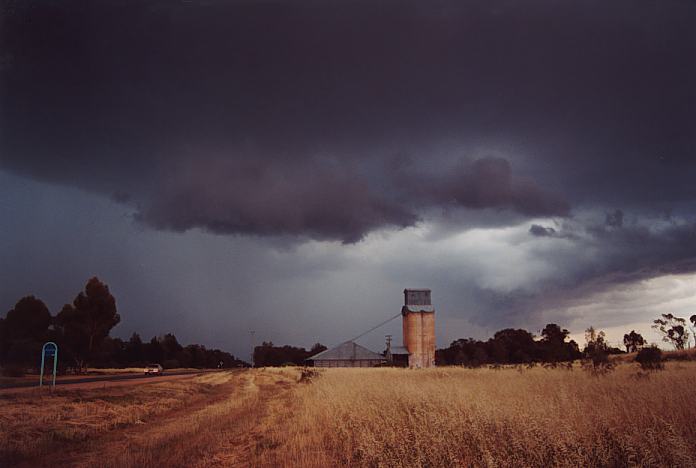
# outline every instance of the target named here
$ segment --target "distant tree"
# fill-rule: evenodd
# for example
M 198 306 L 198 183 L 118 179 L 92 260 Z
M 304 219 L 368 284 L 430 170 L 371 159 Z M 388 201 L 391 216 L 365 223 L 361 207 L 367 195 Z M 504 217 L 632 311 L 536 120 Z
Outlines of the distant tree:
M 488 344 L 471 338 L 459 339 L 452 342 L 448 348 L 442 349 L 436 351 L 436 361 L 438 365 L 460 365 L 474 367 L 484 364 L 488 359 L 488 354 L 486 350 Z
M 633 330 L 629 333 L 624 335 L 623 342 L 626 348 L 626 352 L 630 353 L 632 352 L 636 352 L 643 347 L 647 343 L 641 335 Z
M 204 346 L 195 344 L 186 346 L 184 350 L 189 360 L 187 367 L 201 368 L 205 367 L 205 354 L 206 350 Z
M 641 349 L 638 353 L 635 360 L 640 364 L 643 370 L 659 370 L 664 368 L 662 361 L 662 353 L 660 349 L 655 346 L 652 346 Z
M 43 341 L 46 337 L 47 331 L 52 321 L 51 315 L 43 301 L 32 296 L 26 296 L 21 299 L 15 304 L 14 308 L 7 313 L 5 320 L 5 332 L 10 341 L 26 339 L 36 341 Z
M 589 328 L 585 330 L 585 334 L 586 346 L 584 350 L 585 353 L 592 350 L 596 348 L 605 350 L 609 347 L 606 342 L 606 336 L 604 332 L 600 330 L 596 330 L 592 325 Z
M 482 347 L 475 347 L 473 355 L 470 361 L 470 365 L 474 367 L 479 367 L 490 362 L 489 356 L 486 350 L 486 348 L 481 346 Z
M 673 345 L 678 350 L 684 350 L 689 341 L 689 333 L 686 327 L 686 320 L 683 318 L 677 317 L 670 313 L 666 314 L 661 314 L 661 317 L 653 321 L 652 328 L 658 331 L 662 336 L 662 340 Z
M 536 354 L 536 343 L 532 334 L 525 330 L 521 329 L 504 329 L 495 333 L 492 339 L 490 340 L 491 354 L 494 358 L 494 361 L 501 364 L 510 363 L 514 364 L 531 362 Z
M 609 347 L 606 341 L 605 332 L 596 330 L 592 325 L 585 332 L 586 346 L 583 352 L 586 359 L 583 366 L 585 369 L 590 371 L 595 375 L 604 374 L 614 369 L 613 363 L 609 362 Z
M 26 296 L 19 300 L 0 322 L 0 362 L 25 365 L 35 364 L 39 358 L 42 344 L 48 339 L 52 318 L 45 304 L 33 296 Z
M 162 363 L 165 357 L 165 353 L 160 341 L 157 337 L 152 337 L 150 341 L 144 346 L 145 350 L 145 356 L 147 361 L 151 363 Z M 205 367 L 202 364 L 201 367 Z
M 143 344 L 140 335 L 134 332 L 128 341 L 125 345 L 126 361 L 127 359 L 128 364 L 133 364 L 140 365 L 144 364 L 143 349 Z
M 291 365 L 305 365 L 305 360 L 314 354 L 313 350 L 320 349 L 325 351 L 326 347 L 318 343 L 314 345 L 312 349 L 308 351 L 303 348 L 286 345 L 282 346 L 276 346 L 271 342 L 263 342 L 260 346 L 256 346 L 254 350 L 254 363 L 257 367 Z
M 87 282 L 84 292 L 80 292 L 72 304 L 66 304 L 56 318 L 56 322 L 62 331 L 63 338 L 72 355 L 78 369 L 83 370 L 104 338 L 108 336 L 110 330 L 121 320 L 116 308 L 115 298 L 110 293 L 107 285 L 101 282 L 98 278 L 94 277 Z
M 312 347 L 309 352 L 311 357 L 312 356 L 326 350 L 328 348 L 320 343 L 315 343 Z
M 543 339 L 548 342 L 557 343 L 564 343 L 567 338 L 569 334 L 569 331 L 565 329 L 561 329 L 561 327 L 556 324 L 552 323 L 545 326 L 541 333 Z
M 543 360 L 549 362 L 568 361 L 576 359 L 580 357 L 576 342 L 566 342 L 569 335 L 569 331 L 560 327 L 556 324 L 551 323 L 546 325 L 542 331 L 542 339 L 539 343 L 541 354 Z
M 5 358 L 7 351 L 9 348 L 9 340 L 6 332 L 5 319 L 0 317 L 0 366 L 5 362 Z
M 126 355 L 126 344 L 121 338 L 112 338 L 107 335 L 100 343 L 92 355 L 90 365 L 94 367 L 103 367 L 113 368 L 126 366 L 128 362 Z
M 179 343 L 175 335 L 169 333 L 162 336 L 158 339 L 160 343 L 163 350 L 163 360 L 178 360 L 179 354 L 183 351 L 183 347 Z

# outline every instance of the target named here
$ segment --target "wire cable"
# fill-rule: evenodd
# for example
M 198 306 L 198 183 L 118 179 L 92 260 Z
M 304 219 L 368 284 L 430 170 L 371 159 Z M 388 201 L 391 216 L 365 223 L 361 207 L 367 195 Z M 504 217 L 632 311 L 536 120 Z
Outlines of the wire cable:
M 399 312 L 399 313 L 392 317 L 384 321 L 364 332 L 360 334 L 349 340 L 343 341 L 345 342 L 354 341 L 371 332 L 384 325 L 401 316 L 401 312 Z

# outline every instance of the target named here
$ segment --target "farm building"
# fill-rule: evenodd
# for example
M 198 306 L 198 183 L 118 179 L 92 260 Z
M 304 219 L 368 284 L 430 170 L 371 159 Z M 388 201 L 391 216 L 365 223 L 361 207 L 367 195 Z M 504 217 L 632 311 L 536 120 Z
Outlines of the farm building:
M 389 365 L 397 367 L 409 367 L 409 353 L 407 349 L 403 346 L 392 346 L 389 341 L 387 344 L 387 349 L 385 353 L 385 357 Z
M 366 348 L 352 341 L 347 341 L 333 348 L 329 349 L 310 357 L 308 361 L 316 367 L 372 367 L 386 362 L 385 357 Z
M 431 301 L 431 289 L 404 289 L 404 303 L 401 313 L 382 323 L 378 327 L 391 320 L 402 316 L 403 346 L 391 346 L 391 337 L 387 341 L 387 348 L 385 354 L 379 354 L 359 345 L 353 341 L 347 341 L 335 347 L 312 356 L 306 360 L 308 364 L 318 367 L 371 367 L 384 364 L 414 368 L 435 367 L 435 311 Z

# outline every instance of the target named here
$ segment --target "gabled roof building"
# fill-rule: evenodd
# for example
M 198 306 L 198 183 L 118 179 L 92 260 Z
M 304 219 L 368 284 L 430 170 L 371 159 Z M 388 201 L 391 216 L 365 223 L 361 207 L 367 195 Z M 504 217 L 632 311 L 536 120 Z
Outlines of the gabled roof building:
M 318 367 L 372 367 L 386 363 L 393 366 L 407 366 L 411 368 L 427 368 L 435 366 L 436 339 L 435 334 L 435 309 L 431 303 L 431 289 L 404 289 L 404 304 L 401 309 L 403 346 L 391 346 L 391 335 L 387 341 L 387 348 L 384 354 L 378 354 L 352 341 L 347 341 L 335 347 L 312 356 L 306 360 L 308 364 Z
M 333 348 L 326 350 L 307 359 L 311 363 L 316 367 L 373 367 L 386 362 L 386 358 L 382 355 L 374 352 L 352 341 L 347 341 Z

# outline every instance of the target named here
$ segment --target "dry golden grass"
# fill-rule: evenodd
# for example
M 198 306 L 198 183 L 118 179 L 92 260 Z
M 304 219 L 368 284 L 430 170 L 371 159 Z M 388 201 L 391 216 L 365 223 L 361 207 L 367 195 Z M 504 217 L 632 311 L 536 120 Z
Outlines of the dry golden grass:
M 65 390 L 36 401 L 20 395 L 3 401 L 0 413 L 0 466 L 14 458 L 31 466 L 48 462 L 47 450 L 64 445 L 56 465 L 124 467 L 173 466 L 300 466 L 304 467 L 357 466 L 696 466 L 696 362 L 669 362 L 665 371 L 643 374 L 635 364 L 620 364 L 612 374 L 597 378 L 579 369 L 483 369 L 443 368 L 414 371 L 402 369 L 325 369 L 309 383 L 301 383 L 299 368 L 266 369 L 207 375 L 180 381 L 83 393 Z
M 446 368 L 415 371 L 392 369 L 327 369 L 314 384 L 297 387 L 291 424 L 276 427 L 272 438 L 280 448 L 262 460 L 270 465 L 280 461 L 295 466 L 681 466 L 696 466 L 696 363 L 668 363 L 667 370 L 644 376 L 635 365 L 621 365 L 614 373 L 604 377 L 593 377 L 577 368 L 573 371 L 556 369 L 504 370 Z
M 247 466 L 257 458 L 258 446 L 264 447 L 264 433 L 269 430 L 263 426 L 272 404 L 285 401 L 297 379 L 297 370 L 282 372 L 263 371 L 242 373 L 238 375 L 234 385 L 226 398 L 189 412 L 185 416 L 162 421 L 157 427 L 142 434 L 130 443 L 126 450 L 115 453 L 105 462 L 100 450 L 84 465 L 91 466 L 98 464 L 107 467 L 179 466 L 194 467 L 229 466 Z
M 37 391 L 0 395 L 0 466 L 31 457 L 38 457 L 61 448 L 67 444 L 86 441 L 106 432 L 147 421 L 151 417 L 184 406 L 192 400 L 212 392 L 215 387 L 226 382 L 231 378 L 229 373 L 216 373 L 181 380 L 134 386 L 112 387 L 106 389 L 82 390 L 64 389 L 60 387 L 53 392 Z

